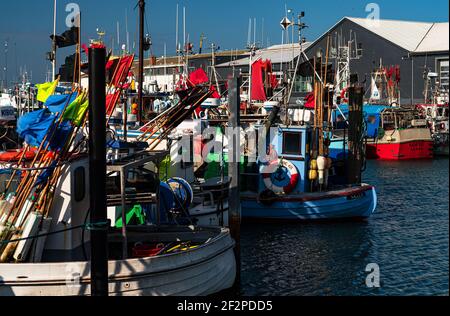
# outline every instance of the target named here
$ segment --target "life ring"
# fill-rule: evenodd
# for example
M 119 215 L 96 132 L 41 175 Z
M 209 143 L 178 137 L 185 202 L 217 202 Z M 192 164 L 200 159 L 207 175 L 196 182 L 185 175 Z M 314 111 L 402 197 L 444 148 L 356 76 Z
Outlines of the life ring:
M 267 189 L 272 191 L 277 194 L 289 194 L 294 191 L 297 185 L 300 178 L 300 175 L 295 165 L 287 160 L 282 159 L 278 159 L 273 161 L 269 164 L 264 166 L 261 171 L 264 183 Z M 273 180 L 281 182 L 287 177 L 285 176 L 289 177 L 289 183 L 283 186 L 276 185 Z
M 348 98 L 345 97 L 345 96 L 347 92 L 347 88 L 344 88 L 341 92 L 340 96 L 341 100 L 341 103 L 348 103 Z

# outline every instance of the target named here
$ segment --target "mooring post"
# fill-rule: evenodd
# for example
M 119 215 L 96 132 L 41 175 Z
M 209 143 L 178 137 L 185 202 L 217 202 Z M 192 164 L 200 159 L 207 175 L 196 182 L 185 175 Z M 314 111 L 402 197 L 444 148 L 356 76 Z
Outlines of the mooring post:
M 232 238 L 235 240 L 235 253 L 237 273 L 234 288 L 238 294 L 240 290 L 240 273 L 241 267 L 240 244 L 241 205 L 240 200 L 240 133 L 231 133 L 237 136 L 234 141 L 229 138 L 229 144 L 234 147 L 229 149 L 229 153 L 232 153 L 232 158 L 230 154 L 228 164 L 230 183 L 229 206 L 229 225 Z M 241 77 L 234 74 L 232 78 L 228 80 L 229 94 L 228 104 L 230 113 L 229 124 L 229 128 L 235 130 L 236 128 L 240 128 L 240 95 Z
M 90 220 L 92 224 L 96 224 L 91 231 L 91 296 L 108 296 L 108 265 L 107 242 L 107 230 L 106 225 L 99 225 L 107 222 L 106 189 L 105 191 L 106 175 L 106 78 L 105 72 L 106 53 L 105 47 L 97 44 L 89 49 L 89 177 L 90 199 Z

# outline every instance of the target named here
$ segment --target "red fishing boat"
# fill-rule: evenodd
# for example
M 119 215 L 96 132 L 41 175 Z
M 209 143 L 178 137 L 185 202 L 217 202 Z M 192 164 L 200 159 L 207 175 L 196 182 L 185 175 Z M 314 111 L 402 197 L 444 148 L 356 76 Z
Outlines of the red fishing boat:
M 378 123 L 377 134 L 367 140 L 366 155 L 368 159 L 395 160 L 422 159 L 429 159 L 433 158 L 433 141 L 430 129 L 428 128 L 426 120 L 418 118 L 414 110 L 399 108 L 385 108 L 380 112 L 378 117 L 374 115 L 367 116 L 368 126 Z

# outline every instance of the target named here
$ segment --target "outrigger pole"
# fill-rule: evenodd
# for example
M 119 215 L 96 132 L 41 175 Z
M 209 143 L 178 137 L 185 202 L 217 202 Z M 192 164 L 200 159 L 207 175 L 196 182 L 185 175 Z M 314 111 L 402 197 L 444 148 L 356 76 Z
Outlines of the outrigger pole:
M 57 7 L 57 0 L 54 0 L 54 12 L 53 19 L 54 17 L 53 24 L 53 31 L 52 50 L 52 77 L 51 81 L 53 81 L 55 79 L 56 69 L 56 31 Z
M 138 116 L 137 118 L 140 123 L 142 121 L 143 101 L 143 95 L 144 73 L 144 29 L 145 7 L 145 0 L 139 0 L 139 58 L 139 71 L 138 78 L 139 82 L 138 93 Z

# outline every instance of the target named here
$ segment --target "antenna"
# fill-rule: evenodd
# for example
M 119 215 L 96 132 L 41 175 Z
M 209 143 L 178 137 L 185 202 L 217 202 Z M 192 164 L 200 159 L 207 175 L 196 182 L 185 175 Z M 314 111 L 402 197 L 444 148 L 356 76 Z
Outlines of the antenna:
M 117 44 L 119 48 L 120 46 L 120 28 L 119 21 L 117 21 Z
M 179 4 L 177 4 L 176 9 L 176 51 L 178 54 L 179 44 Z
M 6 89 L 8 89 L 8 57 L 8 38 L 5 42 L 4 46 L 5 48 L 5 64 L 4 68 L 5 74 L 5 81 Z
M 253 40 L 253 44 L 256 44 L 256 28 L 257 24 L 256 26 L 257 21 L 255 17 L 254 19 L 254 31 L 253 29 L 254 33 Z
M 250 47 L 251 45 L 251 39 L 252 23 L 251 18 L 249 18 L 248 33 L 247 43 L 247 47 Z
M 128 18 L 127 9 L 125 9 L 125 18 L 126 34 L 126 43 L 127 51 L 130 51 L 129 37 L 128 22 Z
M 265 21 L 263 17 L 262 20 L 262 27 L 261 42 L 261 46 L 264 47 L 264 41 L 265 43 L 264 38 L 264 23 Z
M 187 45 L 186 40 L 186 7 L 183 7 L 183 49 L 186 49 L 186 43 Z

